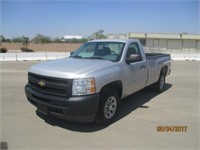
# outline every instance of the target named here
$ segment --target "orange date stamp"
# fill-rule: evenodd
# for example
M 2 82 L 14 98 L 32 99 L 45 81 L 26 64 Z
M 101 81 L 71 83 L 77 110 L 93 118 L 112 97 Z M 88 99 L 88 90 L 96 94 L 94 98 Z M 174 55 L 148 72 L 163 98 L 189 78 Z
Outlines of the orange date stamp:
M 187 126 L 157 126 L 157 132 L 187 132 Z

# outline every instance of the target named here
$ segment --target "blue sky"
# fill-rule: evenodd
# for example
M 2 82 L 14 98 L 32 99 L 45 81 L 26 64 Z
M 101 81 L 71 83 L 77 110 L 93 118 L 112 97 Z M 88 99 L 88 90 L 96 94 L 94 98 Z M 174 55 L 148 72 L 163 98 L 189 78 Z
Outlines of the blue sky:
M 77 1 L 61 0 L 1 0 L 1 20 L 0 24 L 1 28 L 1 34 L 8 38 L 13 38 L 19 36 L 23 36 L 33 37 L 40 33 L 52 37 L 62 37 L 65 35 L 79 35 L 88 36 L 99 29 L 103 29 L 106 35 L 107 34 L 111 33 L 122 34 L 130 32 L 161 33 L 181 33 L 185 32 L 193 34 L 200 34 L 200 0 L 153 0 L 131 0 L 93 1 L 82 0 Z

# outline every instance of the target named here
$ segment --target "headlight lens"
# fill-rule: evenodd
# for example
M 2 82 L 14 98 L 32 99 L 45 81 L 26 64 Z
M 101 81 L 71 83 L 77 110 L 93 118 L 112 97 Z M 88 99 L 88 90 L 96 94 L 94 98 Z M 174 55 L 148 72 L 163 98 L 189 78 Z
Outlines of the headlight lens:
M 85 78 L 83 79 L 75 79 L 73 80 L 72 95 L 85 95 L 94 94 L 96 91 L 95 79 L 93 78 Z

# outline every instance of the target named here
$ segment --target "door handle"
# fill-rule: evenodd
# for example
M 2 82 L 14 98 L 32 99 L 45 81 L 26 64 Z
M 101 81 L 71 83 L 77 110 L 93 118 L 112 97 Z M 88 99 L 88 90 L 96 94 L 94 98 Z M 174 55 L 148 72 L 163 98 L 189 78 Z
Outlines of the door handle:
M 142 70 L 146 68 L 146 66 L 141 66 L 141 68 Z

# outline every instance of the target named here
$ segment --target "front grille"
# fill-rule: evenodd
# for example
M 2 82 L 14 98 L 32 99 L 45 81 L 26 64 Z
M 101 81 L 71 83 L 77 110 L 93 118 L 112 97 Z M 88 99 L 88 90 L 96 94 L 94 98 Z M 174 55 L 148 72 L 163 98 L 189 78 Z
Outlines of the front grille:
M 58 78 L 54 77 L 44 76 L 32 73 L 28 73 L 28 81 L 31 88 L 35 90 L 44 94 L 46 94 L 54 96 L 70 97 L 71 96 L 72 80 L 68 79 Z M 41 86 L 39 83 L 41 82 L 46 84 L 44 85 Z

